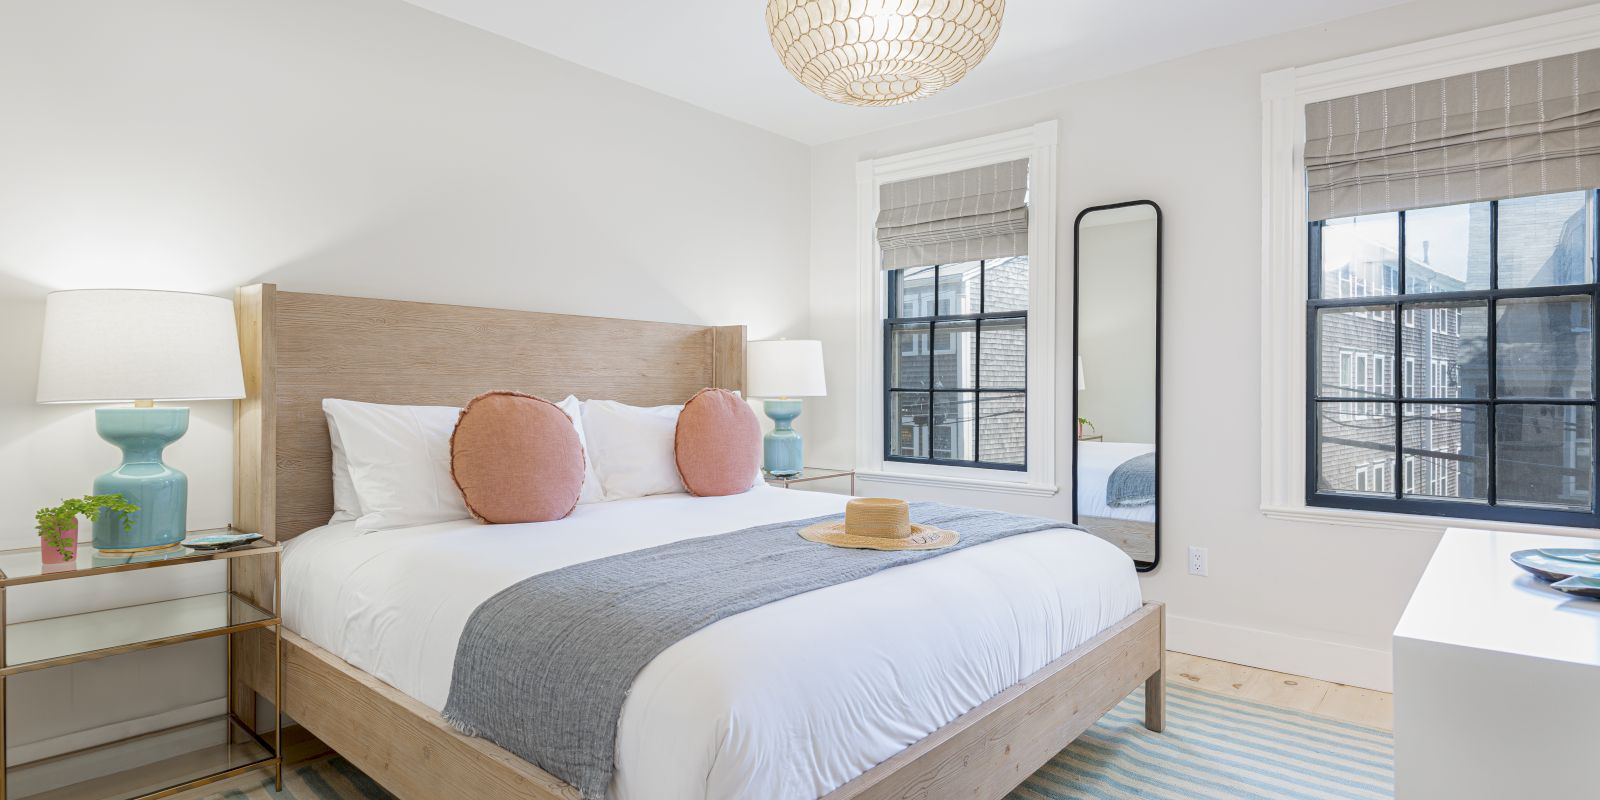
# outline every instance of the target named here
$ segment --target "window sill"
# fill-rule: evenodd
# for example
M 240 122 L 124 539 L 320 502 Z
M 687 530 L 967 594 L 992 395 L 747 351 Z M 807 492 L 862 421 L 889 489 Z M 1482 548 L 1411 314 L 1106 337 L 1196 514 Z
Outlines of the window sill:
M 1059 492 L 1059 487 L 1050 485 L 1028 483 L 1023 481 L 1008 481 L 938 475 L 932 475 L 874 470 L 857 470 L 857 477 L 860 481 L 924 486 L 1042 497 L 1053 496 Z
M 1596 531 L 1586 528 L 1527 524 L 1467 518 L 1439 517 L 1305 506 L 1281 506 L 1263 505 L 1260 510 L 1263 516 L 1272 519 L 1295 522 L 1349 526 L 1418 533 L 1441 534 L 1444 530 L 1452 528 L 1492 531 L 1505 531 L 1581 537 L 1593 537 Z

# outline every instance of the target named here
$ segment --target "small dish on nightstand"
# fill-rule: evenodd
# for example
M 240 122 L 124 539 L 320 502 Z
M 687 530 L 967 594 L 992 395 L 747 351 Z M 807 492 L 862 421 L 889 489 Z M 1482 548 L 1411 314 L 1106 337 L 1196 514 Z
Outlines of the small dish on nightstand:
M 248 544 L 262 538 L 260 534 L 254 533 L 229 533 L 227 534 L 212 534 L 193 536 L 183 540 L 180 544 L 193 550 L 208 551 L 214 551 L 228 549 Z
M 1574 576 L 1551 584 L 1552 588 L 1577 596 L 1592 599 L 1600 600 L 1600 578 L 1580 576 Z

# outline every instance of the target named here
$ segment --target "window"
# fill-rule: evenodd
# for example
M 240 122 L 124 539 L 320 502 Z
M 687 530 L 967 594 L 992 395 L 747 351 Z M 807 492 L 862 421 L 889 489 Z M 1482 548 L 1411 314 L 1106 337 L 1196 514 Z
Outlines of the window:
M 879 483 L 1038 497 L 1059 494 L 1056 472 L 1057 380 L 1057 269 L 1030 270 L 1031 263 L 1056 265 L 1058 123 L 1052 120 L 1005 132 L 857 162 L 856 213 L 855 340 L 859 371 L 854 395 L 854 466 L 867 487 Z M 1018 353 L 1025 383 L 1013 387 L 990 382 L 1005 373 L 987 359 Z M 970 190 L 982 193 L 984 209 L 1000 209 L 970 218 L 947 216 L 975 206 L 972 202 L 948 203 L 946 195 Z M 933 386 L 934 368 L 958 371 L 937 373 L 973 383 Z M 1008 281 L 1022 291 L 1010 297 L 995 289 Z M 977 172 L 979 181 L 951 178 Z
M 1587 84 L 1600 66 L 1600 8 L 1551 15 L 1264 74 L 1262 78 L 1262 171 L 1261 426 L 1260 511 L 1271 519 L 1435 532 L 1464 518 L 1480 517 L 1479 528 L 1550 524 L 1600 527 L 1591 499 L 1568 497 L 1555 505 L 1530 504 L 1527 494 L 1554 496 L 1583 475 L 1507 493 L 1517 481 L 1514 469 L 1487 480 L 1490 466 L 1520 462 L 1536 440 L 1551 442 L 1547 463 L 1571 458 L 1592 476 L 1585 400 L 1567 395 L 1561 404 L 1495 402 L 1543 399 L 1511 395 L 1495 382 L 1495 395 L 1475 396 L 1472 388 L 1486 382 L 1457 357 L 1458 396 L 1436 404 L 1420 403 L 1415 392 L 1394 398 L 1402 412 L 1349 439 L 1391 441 L 1408 452 L 1448 429 L 1461 436 L 1460 451 L 1434 443 L 1435 456 L 1418 458 L 1417 492 L 1351 503 L 1336 495 L 1353 482 L 1353 466 L 1330 469 L 1330 486 L 1319 470 L 1317 408 L 1304 397 L 1336 369 L 1305 310 L 1308 300 L 1355 296 L 1332 288 L 1341 282 L 1336 264 L 1309 264 L 1320 256 L 1315 221 L 1381 220 L 1384 212 L 1405 212 L 1405 268 L 1396 294 L 1375 299 L 1373 305 L 1394 305 L 1403 319 L 1399 335 L 1383 341 L 1396 352 L 1432 327 L 1420 296 L 1430 294 L 1447 306 L 1450 292 L 1494 292 L 1509 300 L 1519 288 L 1550 288 L 1531 278 L 1550 260 L 1550 249 L 1490 242 L 1491 226 L 1499 237 L 1516 227 L 1516 194 L 1591 193 L 1600 177 L 1571 141 L 1600 142 L 1600 95 Z M 1461 215 L 1461 206 L 1498 200 L 1496 227 L 1483 213 L 1449 239 L 1414 234 L 1419 225 Z M 1482 311 L 1461 305 L 1456 339 L 1471 340 L 1503 313 L 1481 296 Z M 1484 85 L 1496 87 L 1481 96 L 1487 113 L 1510 87 L 1515 98 L 1539 98 L 1530 115 L 1468 114 Z M 1495 249 L 1496 268 L 1453 274 L 1464 250 L 1481 265 Z M 1488 354 L 1510 360 L 1529 345 L 1507 343 L 1476 357 L 1486 370 Z M 1437 354 L 1418 354 L 1413 379 L 1425 387 Z M 1565 286 L 1581 296 L 1593 291 L 1581 280 Z M 1571 404 L 1572 428 L 1554 412 Z M 1333 424 L 1327 433 L 1355 433 Z M 1331 417 L 1346 409 L 1324 405 Z M 1415 83 L 1395 85 L 1399 75 Z
M 1307 499 L 1308 505 L 1552 524 L 1600 526 L 1596 510 L 1596 257 L 1600 193 L 1588 190 L 1310 222 L 1308 333 L 1311 354 L 1308 404 Z M 1361 280 L 1362 272 L 1381 280 Z
M 1027 465 L 1027 344 L 1029 272 L 1027 255 L 887 271 L 887 312 L 882 326 L 886 350 L 884 385 L 885 460 L 918 462 L 1023 471 Z
M 1394 382 L 1394 374 L 1392 366 L 1392 355 L 1379 353 L 1374 356 L 1374 369 L 1376 380 L 1376 386 L 1369 389 L 1369 397 L 1388 397 L 1393 396 Z M 1369 414 L 1378 415 L 1384 415 L 1393 413 L 1393 406 L 1386 403 L 1373 403 L 1369 409 Z M 1385 321 L 1392 322 L 1392 318 Z

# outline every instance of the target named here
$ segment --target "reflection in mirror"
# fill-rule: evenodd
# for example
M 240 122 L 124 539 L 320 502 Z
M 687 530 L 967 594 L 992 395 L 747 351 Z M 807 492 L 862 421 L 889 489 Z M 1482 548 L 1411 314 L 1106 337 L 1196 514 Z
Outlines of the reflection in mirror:
M 1141 570 L 1153 569 L 1159 559 L 1158 512 L 1159 322 L 1161 221 L 1159 208 L 1149 201 L 1090 208 L 1079 215 L 1076 231 L 1075 315 L 1077 437 L 1075 443 L 1074 520 L 1086 530 L 1121 547 Z

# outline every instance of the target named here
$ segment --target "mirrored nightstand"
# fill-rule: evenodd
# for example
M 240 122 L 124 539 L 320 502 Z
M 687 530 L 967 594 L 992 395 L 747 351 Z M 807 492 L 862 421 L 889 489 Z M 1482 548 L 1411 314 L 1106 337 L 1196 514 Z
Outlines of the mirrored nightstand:
M 17 675 L 214 637 L 224 638 L 231 676 L 235 634 L 263 632 L 275 648 L 281 636 L 279 569 L 282 548 L 266 541 L 224 551 L 204 551 L 175 546 L 151 552 L 109 554 L 99 552 L 86 542 L 79 545 L 75 562 L 63 565 L 43 565 L 39 546 L 0 552 L 0 711 L 3 716 L 8 681 Z M 158 798 L 262 768 L 273 771 L 281 788 L 281 718 L 263 734 L 232 713 L 231 679 L 227 713 L 37 761 L 0 767 L 0 800 L 25 797 Z M 249 570 L 260 574 L 271 596 L 253 597 L 234 584 L 232 568 L 225 591 L 13 623 L 6 613 L 7 594 L 38 584 L 97 577 L 142 570 L 219 560 L 229 565 L 250 563 Z M 9 721 L 0 716 L 0 753 L 10 736 Z M 140 691 L 132 682 L 124 691 Z M 118 769 L 104 768 L 112 760 Z
M 805 467 L 800 473 L 792 476 L 777 476 L 763 471 L 763 478 L 770 485 L 788 489 L 794 484 L 833 479 L 848 479 L 850 487 L 849 494 L 855 496 L 855 471 L 851 469 L 836 469 Z

